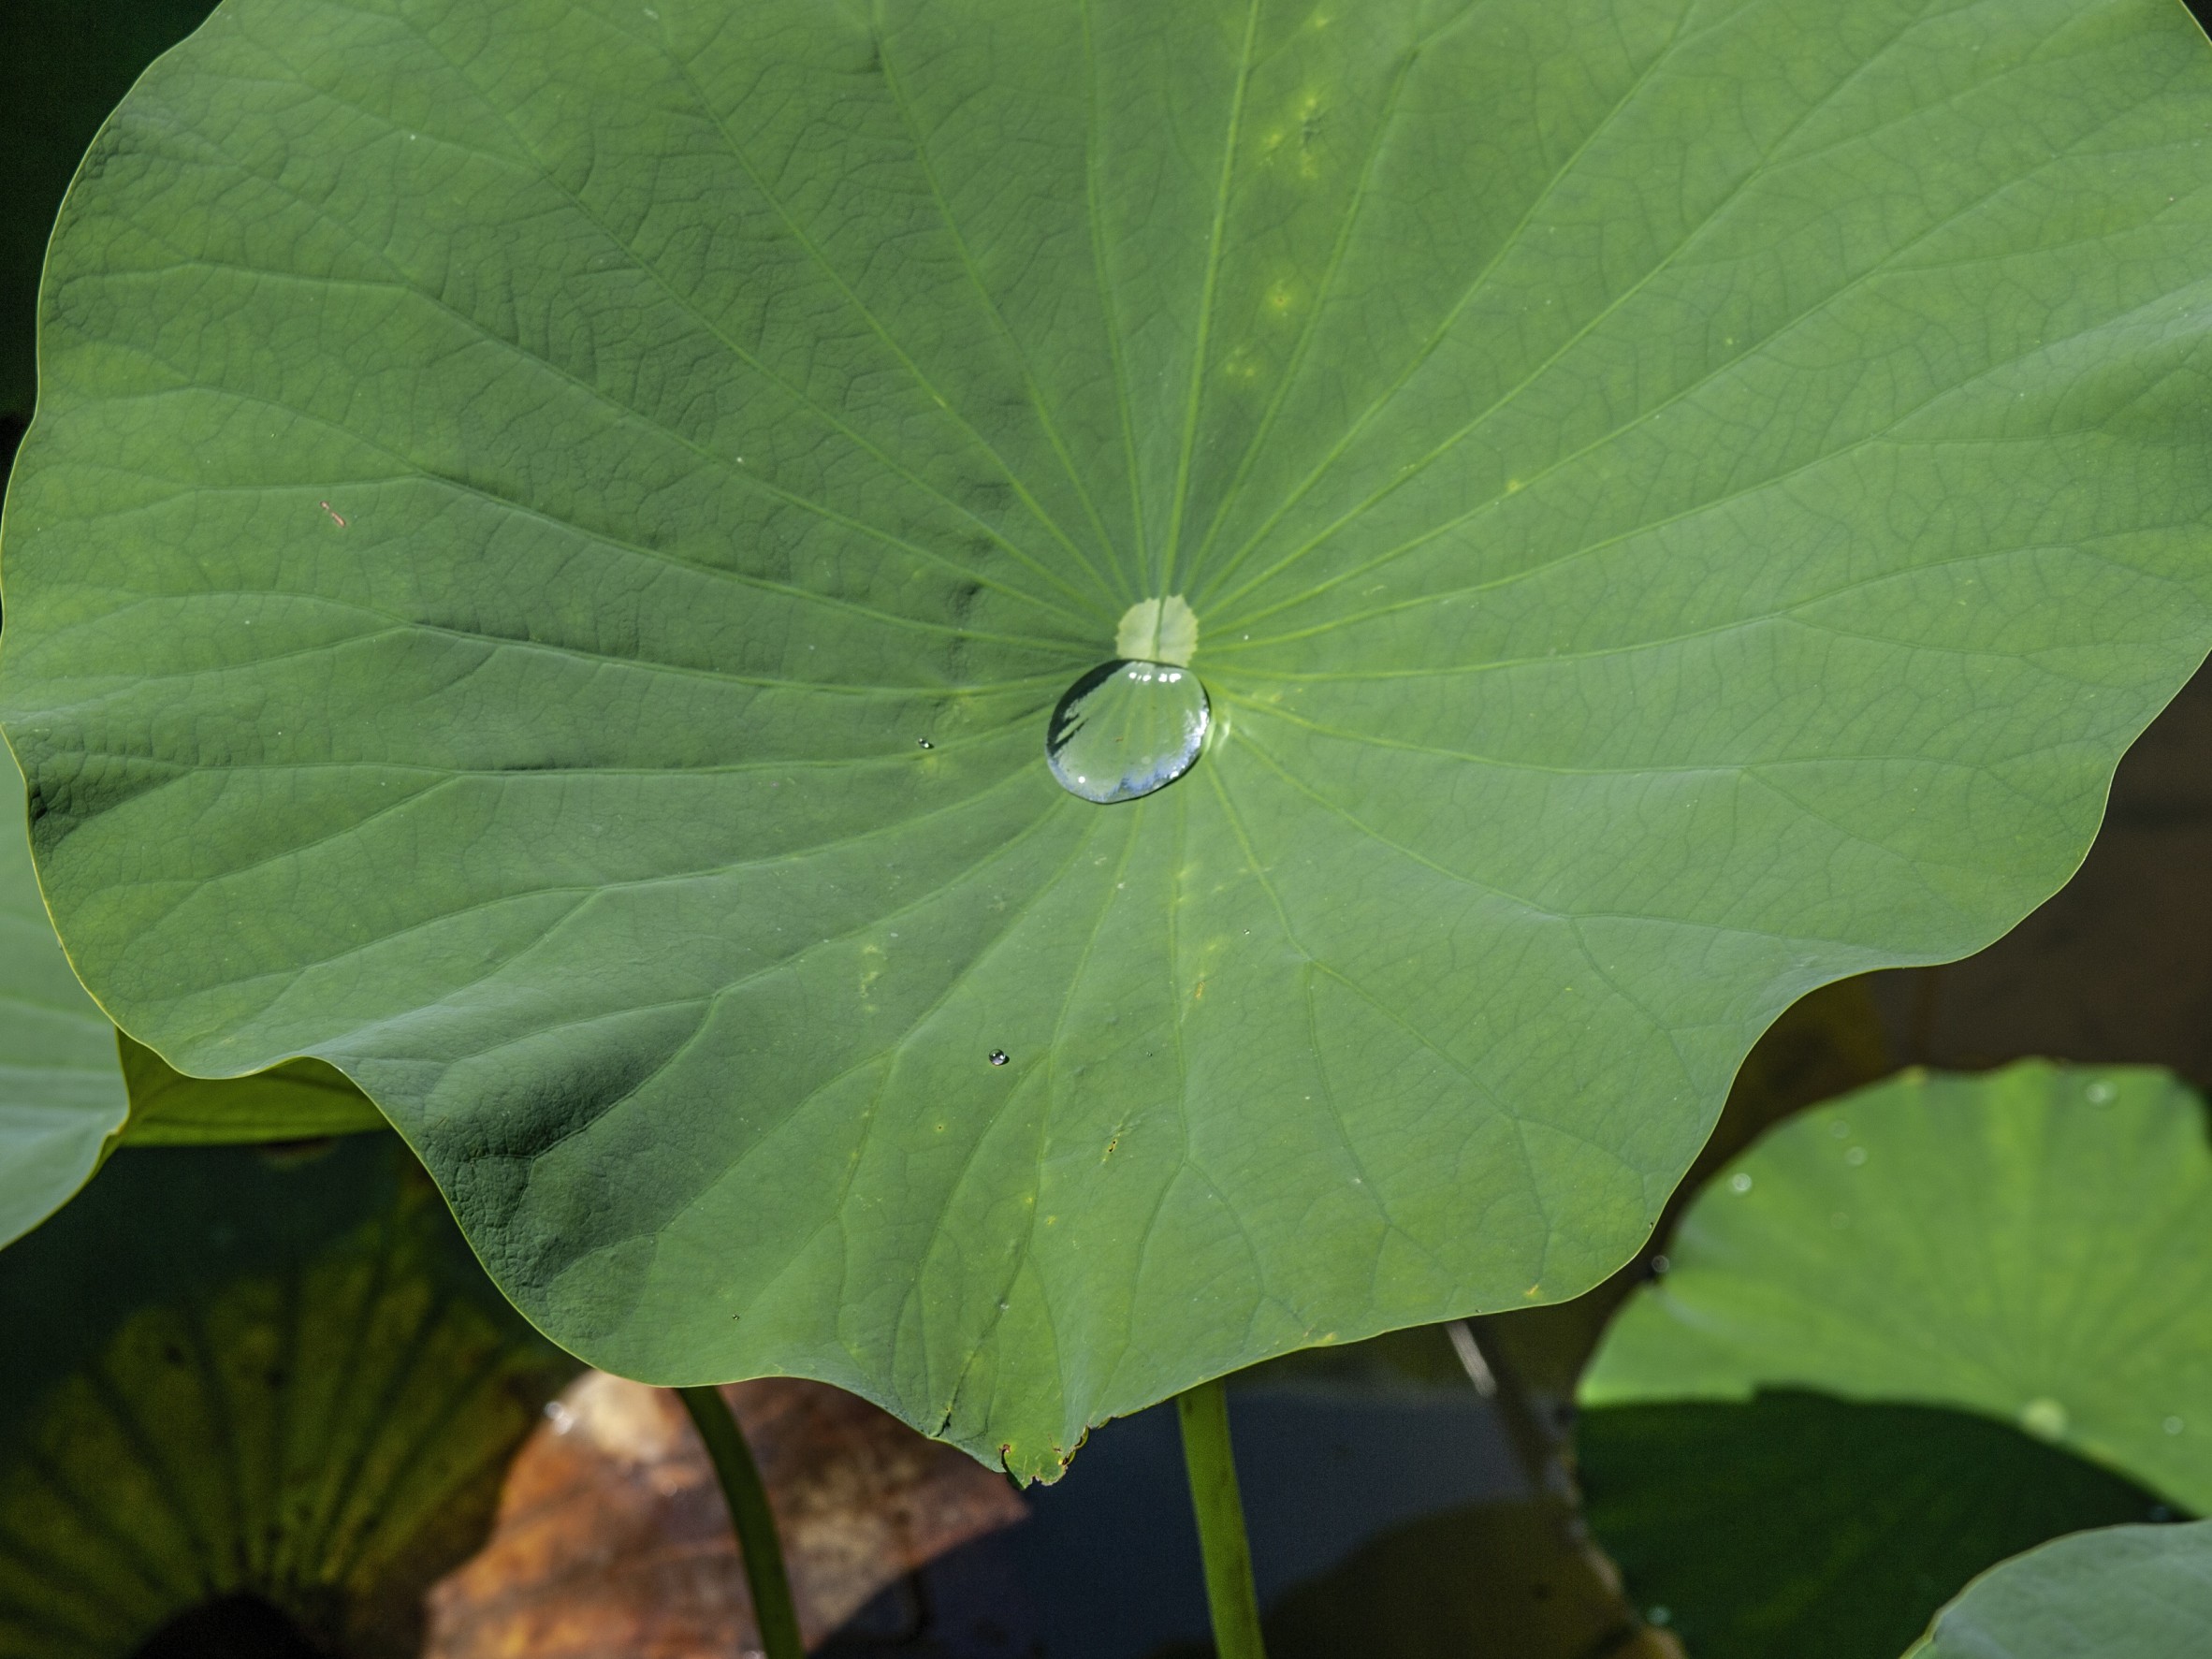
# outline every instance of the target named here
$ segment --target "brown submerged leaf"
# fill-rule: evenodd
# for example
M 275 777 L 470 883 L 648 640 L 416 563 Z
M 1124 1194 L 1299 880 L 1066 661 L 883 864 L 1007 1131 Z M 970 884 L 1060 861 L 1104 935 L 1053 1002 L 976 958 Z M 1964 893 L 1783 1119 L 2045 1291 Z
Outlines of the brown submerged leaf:
M 682 1406 L 673 1393 L 590 1372 L 564 1392 L 512 1465 L 492 1536 L 484 1550 L 432 1589 L 426 1659 L 725 1659 L 755 1639 L 751 1610 L 720 1492 Z M 1026 1507 L 1004 1479 L 953 1448 L 926 1440 L 863 1401 L 824 1385 L 795 1379 L 765 1379 L 726 1387 L 771 1492 L 804 1632 L 811 1644 L 835 1630 L 883 1587 L 949 1549 L 1022 1519 Z

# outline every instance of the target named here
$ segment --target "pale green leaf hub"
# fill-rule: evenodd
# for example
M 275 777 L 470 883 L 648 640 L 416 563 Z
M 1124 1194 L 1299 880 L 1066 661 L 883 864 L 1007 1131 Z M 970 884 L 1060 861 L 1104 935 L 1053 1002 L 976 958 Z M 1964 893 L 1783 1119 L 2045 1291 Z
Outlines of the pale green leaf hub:
M 1144 600 L 1128 608 L 1116 628 L 1115 654 L 1118 658 L 1146 661 L 1180 667 L 1187 667 L 1197 648 L 1199 628 L 1197 617 L 1181 594 L 1160 599 Z
M 500 1281 L 547 1331 L 604 1365 L 662 1382 L 798 1371 L 843 1384 L 1026 1474 L 1054 1471 L 1090 1424 L 1284 1348 L 1580 1290 L 1638 1244 L 1767 1020 L 1825 979 L 1974 949 L 2048 895 L 2087 848 L 2114 764 L 2212 640 L 2212 479 L 2201 463 L 2212 365 L 2212 54 L 2168 0 L 1957 5 L 1445 0 L 955 0 L 862 13 L 811 2 L 233 0 L 133 91 L 70 198 L 46 269 L 42 403 L 7 503 L 2 715 L 32 779 L 36 850 L 71 958 L 119 1021 L 184 1070 L 230 1074 L 308 1054 L 362 1083 L 422 1151 Z M 1171 785 L 1103 808 L 1055 782 L 1044 741 L 1058 699 L 1117 657 L 1186 670 L 1211 703 L 1203 750 Z
M 1652 1402 L 1747 1400 L 1760 1390 L 1808 1389 L 1851 1400 L 1943 1405 L 1976 1412 L 2103 1464 L 2198 1514 L 2212 1509 L 2212 1332 L 2192 1311 L 2212 1302 L 2212 1160 L 2202 1101 L 2169 1074 L 2145 1069 L 2080 1070 L 2028 1061 L 1980 1078 L 1909 1073 L 1791 1120 L 1767 1136 L 1698 1197 L 1669 1245 L 1670 1272 L 1637 1293 L 1615 1318 L 1579 1390 L 1585 1412 Z

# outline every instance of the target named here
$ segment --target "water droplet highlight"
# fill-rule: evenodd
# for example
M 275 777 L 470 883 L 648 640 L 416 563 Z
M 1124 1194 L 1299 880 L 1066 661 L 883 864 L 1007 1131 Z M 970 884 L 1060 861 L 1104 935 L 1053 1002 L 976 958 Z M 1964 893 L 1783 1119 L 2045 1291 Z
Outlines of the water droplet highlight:
M 934 749 L 934 744 L 932 740 L 926 737 L 917 739 L 918 748 L 924 750 Z
M 1739 1172 L 1730 1176 L 1729 1184 L 1730 1189 L 1739 1195 L 1748 1193 L 1752 1188 L 1754 1184 L 1753 1177 L 1747 1173 Z
M 1010 1063 L 1010 1056 L 1005 1050 L 994 1050 L 989 1054 L 988 1058 L 990 1064 L 995 1067 L 1003 1067 Z
M 1189 669 L 1157 661 L 1116 658 L 1091 670 L 1072 685 L 1054 711 L 1046 732 L 1046 758 L 1055 778 L 1070 793 L 1100 806 L 1136 799 L 1159 791 L 1189 771 L 1201 752 L 1211 720 L 1210 704 L 1201 683 Z

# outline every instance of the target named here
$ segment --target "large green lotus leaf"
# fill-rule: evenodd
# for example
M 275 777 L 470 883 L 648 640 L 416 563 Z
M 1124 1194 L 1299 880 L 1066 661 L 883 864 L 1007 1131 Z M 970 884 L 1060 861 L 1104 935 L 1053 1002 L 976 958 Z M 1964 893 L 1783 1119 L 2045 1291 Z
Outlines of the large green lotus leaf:
M 231 1149 L 127 1149 L 109 1163 L 79 1203 L 0 1257 L 0 1322 L 18 1334 L 0 1358 L 0 1654 L 8 1659 L 124 1659 L 150 1652 L 265 1652 L 211 1639 L 226 1623 L 287 1621 L 332 1659 L 399 1659 L 420 1652 L 424 1592 L 483 1541 L 512 1455 L 575 1366 L 525 1326 L 487 1280 L 414 1158 L 390 1136 L 350 1138 L 306 1158 Z
M 2206 1630 L 2212 1628 L 2212 1520 L 2184 1526 L 2122 1526 L 2084 1533 L 2050 1543 L 1989 1570 L 1940 1614 L 1926 1639 L 1913 1648 L 1907 1659 L 2194 1659 L 2205 1652 Z
M 2201 1101 L 2168 1074 L 2146 1069 L 2078 1070 L 2029 1061 L 1980 1078 L 1908 1073 L 1783 1124 L 1708 1185 L 1669 1244 L 1670 1272 L 1631 1298 L 1610 1328 L 1580 1391 L 1588 1410 L 1659 1401 L 1749 1399 L 1760 1388 L 1811 1389 L 1851 1399 L 1949 1405 L 1992 1417 L 2119 1472 L 2199 1514 L 2212 1508 L 2212 1327 L 2200 1316 L 2212 1298 L 2212 1160 Z
M 195 1144 L 308 1139 L 385 1127 L 375 1108 L 335 1069 L 313 1059 L 294 1060 L 247 1078 L 215 1081 L 184 1076 L 114 1027 L 80 984 L 48 920 L 26 840 L 0 832 L 0 1245 L 36 1226 L 77 1190 L 115 1146 L 123 1144 Z M 22 781 L 11 760 L 0 754 L 0 802 Z
M 183 1071 L 226 1075 L 312 1054 L 360 1082 L 414 1140 L 511 1295 L 594 1361 L 656 1381 L 799 1371 L 843 1384 L 1024 1473 L 1052 1472 L 1091 1422 L 1286 1348 L 1582 1290 L 1639 1244 L 1762 1026 L 1813 983 L 1981 945 L 2056 888 L 2088 845 L 2114 762 L 2212 641 L 2204 412 L 2212 394 L 2212 56 L 2169 0 L 1699 4 L 1696 0 L 962 0 L 846 8 L 813 0 L 233 0 L 138 84 L 94 149 L 46 268 L 41 409 L 7 503 L 6 718 L 34 785 L 36 846 L 65 939 L 106 1007 Z M 1196 769 L 1141 801 L 1094 807 L 1055 785 L 1042 749 L 1055 703 L 1125 636 L 1191 643 L 1213 721 Z M 1114 731 L 1160 731 L 1117 691 Z

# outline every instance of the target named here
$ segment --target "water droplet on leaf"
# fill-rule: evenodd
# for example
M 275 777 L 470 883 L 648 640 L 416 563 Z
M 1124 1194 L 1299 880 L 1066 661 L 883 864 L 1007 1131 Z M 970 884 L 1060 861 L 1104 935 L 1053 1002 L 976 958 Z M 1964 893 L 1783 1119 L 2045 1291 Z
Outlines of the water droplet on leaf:
M 2028 1402 L 2020 1410 L 2019 1420 L 2022 1428 L 2035 1437 L 2050 1442 L 2059 1441 L 2066 1433 L 2069 1423 L 2069 1415 L 2062 1404 L 2049 1397 L 2038 1397 Z
M 1753 1178 L 1749 1173 L 1739 1172 L 1730 1177 L 1729 1186 L 1734 1192 L 1739 1194 L 1749 1193 L 1754 1184 Z
M 1046 736 L 1046 756 L 1055 779 L 1070 793 L 1096 804 L 1112 804 L 1146 796 L 1183 777 L 1197 761 L 1210 723 L 1210 705 L 1202 685 L 1189 669 L 1149 660 L 1114 659 L 1094 668 L 1071 686 L 1053 713 Z
M 1006 1051 L 1000 1050 L 993 1050 L 988 1056 L 989 1063 L 996 1067 L 1002 1067 L 1010 1063 L 1010 1056 Z
M 918 747 L 923 749 L 926 750 L 935 749 L 931 739 L 924 737 L 917 739 Z

